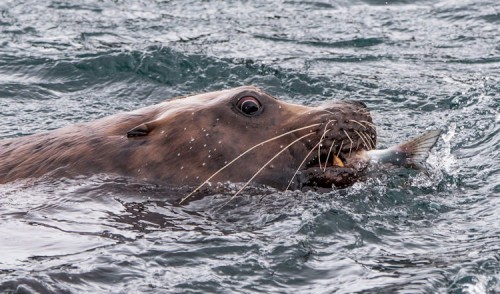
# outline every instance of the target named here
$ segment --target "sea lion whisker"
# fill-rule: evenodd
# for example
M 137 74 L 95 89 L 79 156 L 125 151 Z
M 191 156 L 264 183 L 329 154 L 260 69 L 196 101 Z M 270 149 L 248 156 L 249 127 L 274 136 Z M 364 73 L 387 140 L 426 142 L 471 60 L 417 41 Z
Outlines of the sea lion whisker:
M 367 143 L 367 148 L 370 149 L 370 150 L 375 148 L 375 147 L 372 140 L 369 139 L 369 135 L 368 134 L 364 132 L 360 132 L 360 136 L 361 134 L 364 139 L 365 139 L 368 144 Z
M 365 133 L 361 131 L 356 131 L 356 132 L 358 135 L 363 141 L 366 147 L 369 149 L 371 148 L 371 143 L 370 143 L 365 135 Z
M 360 122 L 365 124 L 369 126 L 374 129 L 376 128 L 376 125 L 370 122 L 363 120 L 360 121 Z
M 313 133 L 309 133 L 307 134 L 302 136 L 288 144 L 288 145 L 277 153 L 260 168 L 235 194 L 224 204 L 221 208 L 234 199 L 237 195 L 242 192 L 256 176 L 260 174 L 265 167 L 266 167 L 275 159 L 294 144 L 303 139 L 306 137 L 313 135 Z
M 366 140 L 361 133 L 356 130 L 354 130 L 354 131 L 362 141 L 364 146 L 368 149 L 370 148 L 368 146 Z M 358 142 L 359 144 L 359 140 L 357 140 Z
M 332 121 L 332 119 L 325 124 L 325 127 L 322 135 L 319 142 L 318 155 L 319 166 L 321 169 L 321 158 L 320 154 L 321 150 L 321 144 L 323 141 L 326 135 L 327 131 L 326 129 L 328 126 Z M 325 163 L 325 167 L 326 165 L 328 163 Z
M 361 126 L 365 129 L 366 129 L 366 126 L 356 120 L 350 120 L 348 121 L 353 122 Z
M 215 172 L 189 194 L 180 200 L 179 204 L 181 204 L 187 199 L 190 197 L 205 185 L 214 177 L 243 156 L 258 147 L 260 147 L 265 144 L 285 136 L 293 133 L 299 131 L 314 127 L 322 124 L 320 123 L 316 123 L 318 124 L 314 124 L 289 131 L 282 134 L 269 139 L 259 143 L 253 146 L 245 151 L 228 163 Z
M 329 152 L 327 154 L 326 161 L 324 169 L 325 172 L 326 170 L 328 161 L 331 153 L 335 144 L 335 140 L 334 140 L 331 145 L 329 149 Z
M 337 154 L 337 156 L 338 158 L 340 154 L 344 143 L 343 139 L 341 142 L 341 144 L 339 150 Z
M 331 111 L 329 111 L 324 109 L 320 110 L 328 113 L 332 115 L 337 115 L 337 114 Z M 346 112 L 340 109 L 335 110 L 344 115 L 348 114 Z M 365 114 L 369 115 L 369 112 L 365 112 L 367 113 L 363 113 L 361 114 Z M 332 120 L 331 121 L 335 122 L 338 120 Z M 356 113 L 358 111 L 352 111 Z
M 325 112 L 326 112 L 332 115 L 334 115 L 336 114 L 332 112 L 325 109 L 321 110 Z M 338 110 L 340 113 L 345 114 L 345 112 L 341 110 Z
M 353 144 L 354 142 L 353 141 L 345 130 L 343 130 L 343 131 L 346 135 L 350 141 L 350 145 L 349 156 L 351 155 Z
M 303 160 L 298 167 L 290 180 L 285 190 L 286 191 L 288 190 L 293 180 L 296 176 L 301 168 L 310 156 L 315 149 L 319 146 L 321 142 L 318 142 L 306 155 Z
M 370 150 L 374 148 L 374 147 L 371 140 L 369 140 L 369 136 L 366 133 L 362 132 L 359 134 L 363 136 L 363 137 L 366 141 L 368 143 L 367 148 Z
M 376 148 L 376 144 L 375 143 L 369 134 L 365 133 L 364 133 L 366 137 L 371 143 L 372 149 L 375 149 Z
M 372 148 L 368 145 L 366 140 L 363 135 L 359 132 L 355 130 L 355 131 L 363 142 L 363 143 L 367 149 L 371 149 Z

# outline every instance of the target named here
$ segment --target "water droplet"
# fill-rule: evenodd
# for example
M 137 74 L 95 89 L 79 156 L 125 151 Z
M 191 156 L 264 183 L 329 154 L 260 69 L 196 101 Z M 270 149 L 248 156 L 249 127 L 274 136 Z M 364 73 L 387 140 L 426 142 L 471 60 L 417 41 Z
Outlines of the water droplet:
M 204 162 L 203 161 L 202 166 L 205 166 L 207 164 Z
M 179 153 L 177 154 L 178 158 L 181 154 Z
M 184 166 L 181 166 L 180 168 L 181 170 L 184 169 Z
M 205 147 L 208 145 L 206 144 L 202 145 Z

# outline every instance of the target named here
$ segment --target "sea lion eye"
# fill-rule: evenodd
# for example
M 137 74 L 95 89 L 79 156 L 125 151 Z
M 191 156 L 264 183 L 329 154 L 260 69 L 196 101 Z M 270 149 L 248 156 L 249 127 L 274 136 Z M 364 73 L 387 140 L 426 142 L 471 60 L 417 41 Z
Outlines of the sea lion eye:
M 238 109 L 243 113 L 249 116 L 253 116 L 259 113 L 262 107 L 262 106 L 258 100 L 254 97 L 250 96 L 245 96 L 238 100 L 237 105 Z

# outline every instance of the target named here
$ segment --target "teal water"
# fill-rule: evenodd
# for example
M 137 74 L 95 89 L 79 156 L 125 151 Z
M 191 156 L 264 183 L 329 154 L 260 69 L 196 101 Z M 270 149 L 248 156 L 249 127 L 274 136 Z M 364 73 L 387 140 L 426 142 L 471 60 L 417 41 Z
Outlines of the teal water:
M 216 194 L 181 207 L 164 202 L 165 188 L 103 175 L 88 178 L 24 181 L 0 185 L 0 293 L 257 293 L 500 293 L 500 284 L 500 44 L 500 4 L 495 0 L 461 1 L 446 0 L 412 1 L 152 1 L 41 1 L 0 1 L 0 139 L 22 136 L 149 105 L 177 96 L 249 84 L 255 84 L 283 100 L 311 105 L 334 99 L 364 101 L 371 110 L 378 128 L 380 147 L 387 147 L 432 128 L 441 128 L 444 134 L 429 159 L 426 172 L 400 169 L 384 170 L 349 188 L 323 194 L 261 190 L 257 196 L 241 196 L 225 209 L 218 210 L 228 195 Z

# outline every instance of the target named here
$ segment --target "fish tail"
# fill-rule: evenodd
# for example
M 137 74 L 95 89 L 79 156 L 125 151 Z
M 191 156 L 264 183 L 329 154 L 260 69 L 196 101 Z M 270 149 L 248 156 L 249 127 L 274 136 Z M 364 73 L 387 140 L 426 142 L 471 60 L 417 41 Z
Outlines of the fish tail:
M 396 149 L 401 152 L 405 154 L 407 164 L 418 167 L 422 166 L 426 159 L 428 158 L 430 149 L 435 145 L 441 133 L 441 130 L 431 130 L 421 135 L 397 146 Z

